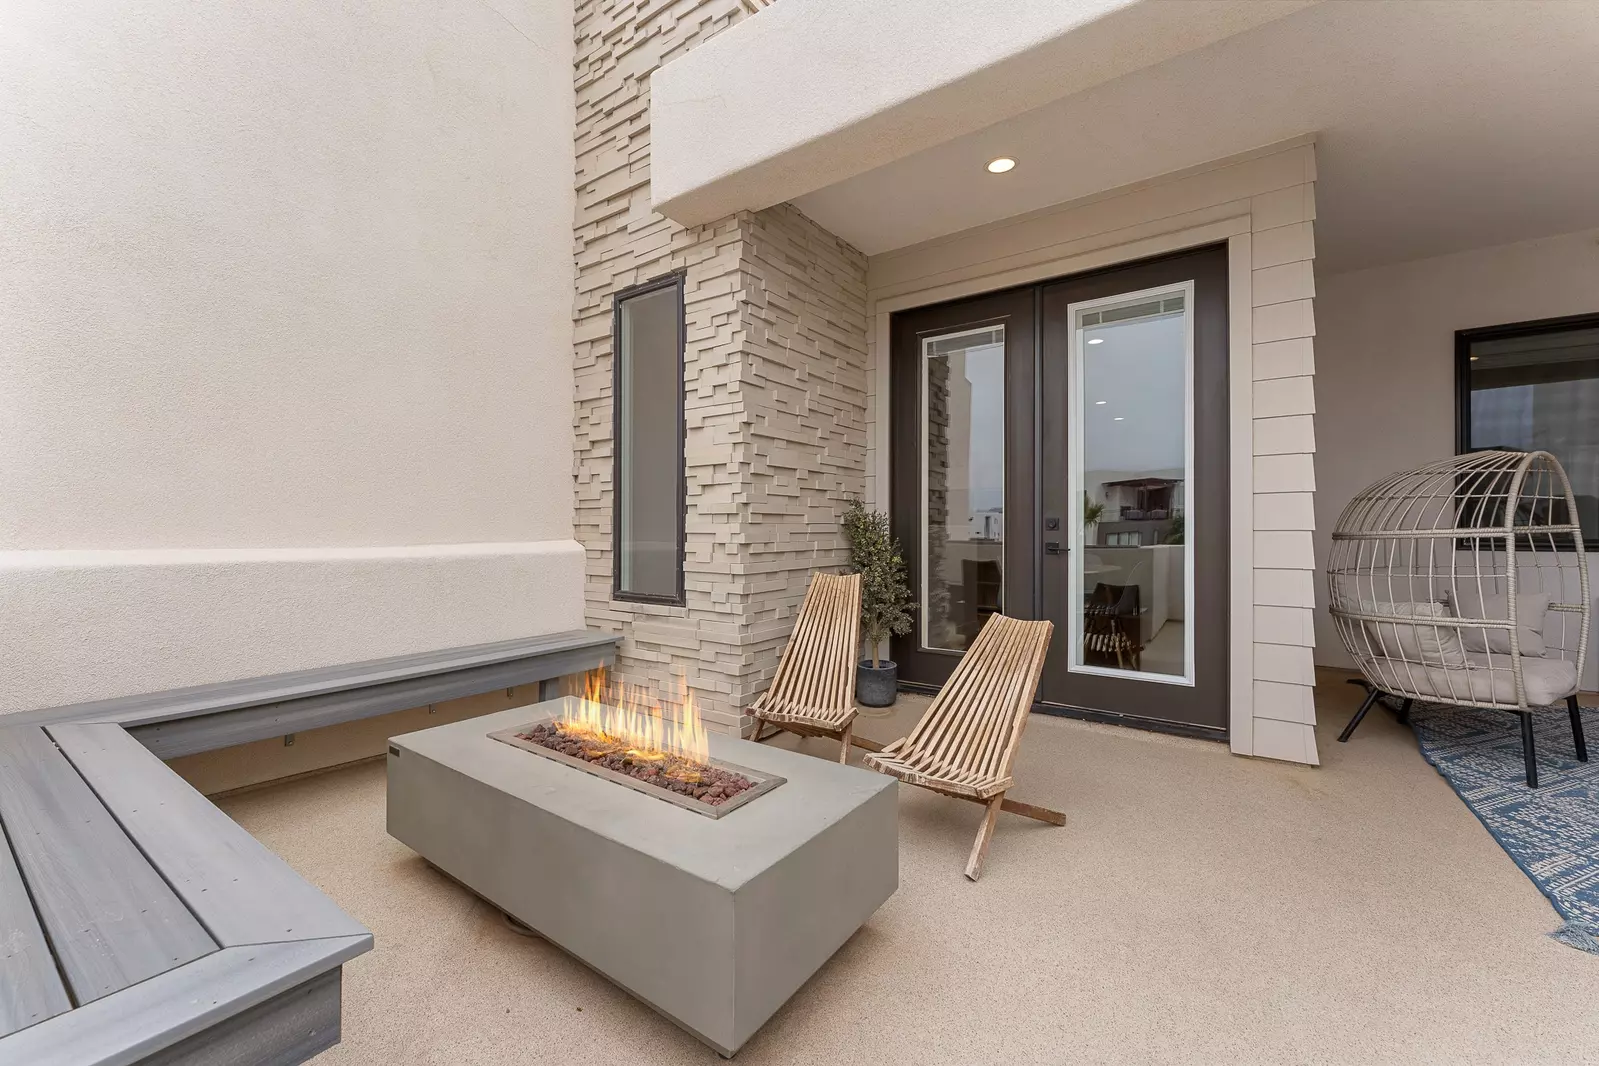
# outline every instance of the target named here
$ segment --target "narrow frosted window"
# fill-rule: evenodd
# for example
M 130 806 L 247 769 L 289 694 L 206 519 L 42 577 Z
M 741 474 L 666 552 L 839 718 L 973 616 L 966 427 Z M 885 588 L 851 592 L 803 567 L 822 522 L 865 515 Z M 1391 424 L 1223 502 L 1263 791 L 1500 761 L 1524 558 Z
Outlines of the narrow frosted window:
M 682 562 L 684 488 L 683 481 L 682 361 L 683 307 L 681 278 L 673 277 L 622 293 L 617 298 L 614 326 L 616 430 L 615 481 L 615 593 L 618 598 L 674 603 L 683 601 Z

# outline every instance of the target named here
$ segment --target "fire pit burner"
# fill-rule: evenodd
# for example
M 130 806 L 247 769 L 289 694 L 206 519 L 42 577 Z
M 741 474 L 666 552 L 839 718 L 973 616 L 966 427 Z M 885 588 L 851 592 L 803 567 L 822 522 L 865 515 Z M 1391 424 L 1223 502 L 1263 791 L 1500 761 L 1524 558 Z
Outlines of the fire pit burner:
M 783 778 L 705 756 L 697 759 L 680 755 L 668 744 L 642 749 L 612 735 L 591 728 L 567 715 L 557 715 L 519 728 L 490 732 L 490 738 L 609 780 L 712 818 L 720 817 L 784 783 Z

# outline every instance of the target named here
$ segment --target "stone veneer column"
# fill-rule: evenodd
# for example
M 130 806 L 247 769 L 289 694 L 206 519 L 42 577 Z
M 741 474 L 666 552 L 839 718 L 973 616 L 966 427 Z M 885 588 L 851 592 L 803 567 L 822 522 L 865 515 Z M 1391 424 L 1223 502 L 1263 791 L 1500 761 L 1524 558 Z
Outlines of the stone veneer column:
M 845 555 L 836 520 L 847 497 L 863 492 L 866 442 L 865 257 L 786 204 L 688 230 L 650 210 L 648 78 L 652 70 L 765 5 L 745 0 L 688 0 L 652 5 L 630 0 L 578 0 L 576 22 L 575 413 L 576 536 L 586 549 L 585 598 L 588 625 L 624 635 L 616 672 L 627 680 L 662 688 L 686 674 L 710 728 L 731 732 L 742 728 L 741 714 L 770 678 L 812 569 L 840 565 Z M 668 607 L 612 601 L 612 295 L 620 289 L 677 270 L 685 272 L 685 386 L 687 495 L 686 607 Z

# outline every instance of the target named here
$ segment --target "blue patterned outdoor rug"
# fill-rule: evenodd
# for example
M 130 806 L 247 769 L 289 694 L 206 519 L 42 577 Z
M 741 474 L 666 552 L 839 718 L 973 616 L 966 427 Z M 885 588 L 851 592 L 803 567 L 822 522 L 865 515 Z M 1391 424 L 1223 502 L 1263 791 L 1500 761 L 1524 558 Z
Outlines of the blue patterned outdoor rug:
M 1515 714 L 1417 703 L 1409 715 L 1423 755 L 1444 777 L 1502 847 L 1549 899 L 1566 924 L 1549 935 L 1565 944 L 1599 955 L 1599 709 L 1583 707 L 1583 720 L 1592 762 L 1576 761 L 1567 710 L 1563 705 L 1534 715 L 1536 753 L 1541 787 L 1535 790 L 1526 788 L 1519 719 Z

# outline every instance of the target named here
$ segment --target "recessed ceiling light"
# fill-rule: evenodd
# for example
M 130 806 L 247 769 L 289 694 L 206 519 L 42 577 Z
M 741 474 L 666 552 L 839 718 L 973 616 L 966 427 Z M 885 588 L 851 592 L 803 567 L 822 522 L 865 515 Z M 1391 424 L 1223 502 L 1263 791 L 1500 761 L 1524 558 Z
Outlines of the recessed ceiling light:
M 1101 400 L 1099 401 L 1095 401 L 1095 405 L 1105 405 L 1108 401 Z
M 1474 355 L 1470 357 L 1470 361 L 1478 361 L 1479 357 Z
M 1104 342 L 1104 338 L 1091 338 L 1086 342 L 1091 345 L 1096 344 L 1100 344 Z
M 1117 416 L 1113 418 L 1116 421 L 1120 421 L 1124 420 L 1123 416 Z
M 1013 169 L 1016 165 L 1016 161 L 1008 157 L 1000 157 L 990 161 L 987 165 L 988 172 L 996 174 L 1004 173 Z

